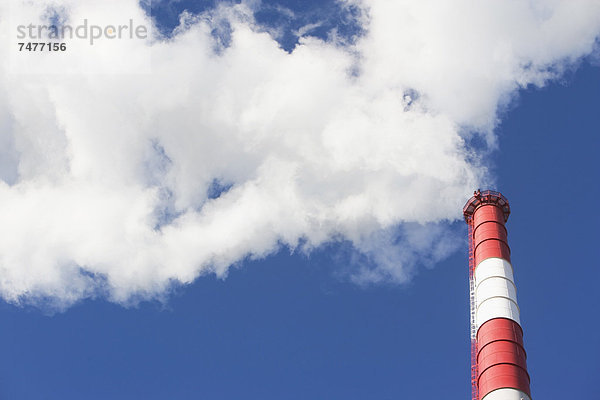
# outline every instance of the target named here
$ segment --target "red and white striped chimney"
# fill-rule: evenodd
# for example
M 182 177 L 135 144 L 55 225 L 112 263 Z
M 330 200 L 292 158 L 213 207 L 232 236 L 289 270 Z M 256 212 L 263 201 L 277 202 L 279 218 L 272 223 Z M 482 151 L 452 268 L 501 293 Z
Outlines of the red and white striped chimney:
M 471 303 L 471 369 L 473 400 L 531 400 L 530 381 L 526 365 L 526 355 L 523 344 L 523 333 L 520 323 L 520 311 L 518 305 L 505 223 L 510 213 L 510 207 L 506 198 L 500 193 L 491 191 L 477 191 L 464 207 L 463 212 L 469 228 L 469 248 Z

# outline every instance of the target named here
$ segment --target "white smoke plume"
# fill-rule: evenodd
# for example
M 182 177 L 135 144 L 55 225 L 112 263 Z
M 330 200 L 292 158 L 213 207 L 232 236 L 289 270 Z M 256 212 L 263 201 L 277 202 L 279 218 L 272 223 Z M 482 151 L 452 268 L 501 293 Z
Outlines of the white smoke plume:
M 10 9 L 1 4 L 0 146 L 0 296 L 12 303 L 48 302 L 63 308 L 81 299 L 99 294 L 119 303 L 160 297 L 173 285 L 189 283 L 207 273 L 225 276 L 229 267 L 249 257 L 259 259 L 284 248 L 308 252 L 324 244 L 345 240 L 369 261 L 351 275 L 356 282 L 408 281 L 417 262 L 434 263 L 458 247 L 447 224 L 461 217 L 460 208 L 473 189 L 490 181 L 479 155 L 467 142 L 479 134 L 487 144 L 483 152 L 496 147 L 494 132 L 499 113 L 521 87 L 542 86 L 594 50 L 600 31 L 600 2 L 580 0 L 432 1 L 346 0 L 342 6 L 358 8 L 362 33 L 352 42 L 331 32 L 329 41 L 305 36 L 291 52 L 284 51 L 269 32 L 252 18 L 257 2 L 223 6 L 201 15 L 181 14 L 181 24 L 172 35 L 145 41 L 122 41 L 119 54 L 100 42 L 93 52 L 76 51 L 78 44 L 63 55 L 65 71 L 43 71 L 53 55 L 40 55 L 40 72 L 21 73 L 10 62 L 16 41 L 7 16 L 25 3 L 17 0 Z M 120 0 L 117 7 L 106 6 L 106 1 L 44 0 L 29 4 L 31 21 L 42 21 L 50 8 L 59 9 L 70 22 L 96 17 L 111 22 L 127 15 L 153 23 L 135 0 Z M 107 68 L 117 65 L 133 68 L 133 72 L 86 73 L 81 67 Z M 227 41 L 220 41 L 214 35 L 225 22 Z

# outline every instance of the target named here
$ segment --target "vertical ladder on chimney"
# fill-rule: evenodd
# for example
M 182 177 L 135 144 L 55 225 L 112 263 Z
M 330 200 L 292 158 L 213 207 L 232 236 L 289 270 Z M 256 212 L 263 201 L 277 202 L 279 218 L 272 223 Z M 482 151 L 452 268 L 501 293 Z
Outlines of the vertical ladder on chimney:
M 471 382 L 472 400 L 478 400 L 478 384 L 477 380 L 478 376 L 477 353 L 477 335 L 476 312 L 475 283 L 475 263 L 474 254 L 473 219 L 471 215 L 468 220 L 469 253 L 469 277 L 470 299 L 470 327 L 471 349 Z

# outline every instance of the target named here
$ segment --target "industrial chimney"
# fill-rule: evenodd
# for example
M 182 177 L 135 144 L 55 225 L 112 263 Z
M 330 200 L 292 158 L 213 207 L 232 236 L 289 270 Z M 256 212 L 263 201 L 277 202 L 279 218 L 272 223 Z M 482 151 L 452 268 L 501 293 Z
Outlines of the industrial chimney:
M 469 242 L 469 269 L 471 324 L 471 370 L 472 400 L 531 400 L 530 381 L 526 365 L 526 355 L 523 345 L 523 332 L 521 327 L 512 267 L 505 225 L 510 213 L 508 200 L 500 193 L 492 191 L 477 191 L 462 210 L 468 226 Z

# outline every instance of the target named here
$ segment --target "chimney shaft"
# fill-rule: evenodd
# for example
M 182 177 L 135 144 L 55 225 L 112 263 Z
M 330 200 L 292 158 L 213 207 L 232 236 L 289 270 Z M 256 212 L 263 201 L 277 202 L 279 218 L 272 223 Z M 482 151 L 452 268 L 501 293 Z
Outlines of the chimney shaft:
M 510 207 L 507 200 L 502 194 L 492 191 L 477 191 L 464 207 L 463 212 L 469 228 L 469 245 L 471 301 L 472 378 L 473 400 L 531 400 L 529 377 L 527 371 L 522 329 L 520 325 L 520 311 L 518 305 L 505 223 L 510 213 Z

